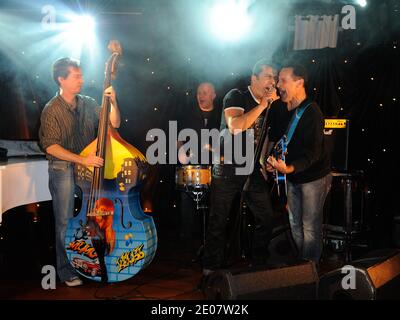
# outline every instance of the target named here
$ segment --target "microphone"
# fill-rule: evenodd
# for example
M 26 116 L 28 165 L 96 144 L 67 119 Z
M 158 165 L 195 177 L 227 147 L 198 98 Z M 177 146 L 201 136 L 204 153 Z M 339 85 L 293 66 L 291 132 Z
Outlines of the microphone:
M 276 90 L 276 85 L 274 84 L 270 87 L 266 88 L 266 92 L 269 93 L 271 93 Z M 268 99 L 267 102 L 268 100 L 268 105 L 272 104 L 272 102 L 276 101 L 273 99 Z

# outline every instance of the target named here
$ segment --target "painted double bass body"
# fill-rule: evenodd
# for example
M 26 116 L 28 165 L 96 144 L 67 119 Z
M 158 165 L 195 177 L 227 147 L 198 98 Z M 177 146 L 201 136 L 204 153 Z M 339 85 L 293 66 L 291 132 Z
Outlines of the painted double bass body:
M 81 152 L 82 157 L 94 152 L 105 159 L 105 165 L 101 168 L 86 167 L 82 165 L 75 165 L 75 180 L 82 205 L 75 216 L 69 220 L 65 240 L 66 251 L 69 260 L 73 267 L 83 276 L 97 281 L 110 282 L 122 281 L 132 277 L 142 269 L 149 265 L 155 255 L 157 247 L 157 234 L 153 218 L 143 212 L 140 202 L 140 188 L 148 166 L 146 159 L 137 149 L 122 139 L 116 130 L 109 126 L 107 117 L 100 120 L 105 125 L 102 134 L 100 128 L 98 137 Z M 103 96 L 103 118 L 109 109 L 104 107 L 105 101 Z

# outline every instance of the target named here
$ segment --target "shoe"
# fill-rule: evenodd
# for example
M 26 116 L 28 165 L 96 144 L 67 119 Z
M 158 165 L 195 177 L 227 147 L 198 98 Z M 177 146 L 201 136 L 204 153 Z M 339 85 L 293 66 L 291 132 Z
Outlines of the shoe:
M 69 280 L 65 281 L 65 283 L 68 287 L 72 287 L 79 286 L 83 284 L 82 280 L 78 277 L 74 277 Z
M 200 280 L 198 284 L 197 285 L 197 289 L 203 292 L 204 293 L 208 286 L 208 284 L 210 277 L 211 274 L 207 275 L 203 275 Z
M 209 279 L 210 281 L 210 277 L 215 271 L 216 270 L 207 269 L 203 269 L 203 274 L 197 286 L 197 290 L 198 289 L 203 292 L 204 292 L 208 285 Z
M 212 269 L 210 269 L 204 268 L 202 274 L 203 272 L 203 276 L 207 276 L 213 273 L 214 272 L 216 271 Z

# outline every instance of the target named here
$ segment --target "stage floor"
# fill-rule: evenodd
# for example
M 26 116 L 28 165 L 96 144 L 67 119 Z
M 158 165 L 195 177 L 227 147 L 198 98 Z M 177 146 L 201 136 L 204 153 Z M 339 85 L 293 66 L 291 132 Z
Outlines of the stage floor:
M 7 217 L 8 237 L 0 251 L 0 300 L 7 300 L 203 300 L 207 298 L 199 287 L 202 277 L 202 268 L 196 253 L 201 244 L 201 238 L 190 245 L 186 242 L 178 239 L 177 230 L 171 225 L 162 225 L 158 230 L 158 248 L 154 259 L 149 266 L 130 279 L 125 281 L 111 284 L 103 284 L 84 279 L 84 285 L 71 288 L 62 283 L 57 282 L 55 290 L 44 290 L 41 285 L 42 277 L 41 270 L 44 265 L 54 265 L 55 256 L 54 247 L 52 243 L 51 222 L 46 222 L 45 218 L 50 215 L 42 215 L 42 224 L 34 224 L 34 229 L 28 222 L 26 227 L 22 222 L 29 220 L 25 212 L 15 212 Z M 265 269 L 275 268 L 280 265 L 289 265 L 295 263 L 287 263 L 293 259 L 287 235 L 287 229 L 283 229 L 271 240 L 270 249 L 271 256 Z M 325 248 L 323 257 L 319 272 L 320 276 L 345 264 L 342 253 L 336 253 Z M 231 267 L 242 270 L 246 272 L 251 270 L 248 266 L 249 260 L 238 258 Z M 353 252 L 357 253 L 353 257 L 361 256 L 364 252 Z
M 170 244 L 160 245 L 155 258 L 148 268 L 143 270 L 132 278 L 122 282 L 107 284 L 103 284 L 84 279 L 84 285 L 77 287 L 67 287 L 64 283 L 57 282 L 55 290 L 44 290 L 41 286 L 41 275 L 39 271 L 29 276 L 20 277 L 15 274 L 8 276 L 2 275 L 0 285 L 0 300 L 7 300 L 206 300 L 205 296 L 199 287 L 202 276 L 201 264 L 194 260 L 196 253 L 186 251 L 174 242 L 167 242 Z M 322 264 L 320 272 L 322 274 L 339 266 L 341 262 L 331 257 Z M 235 266 L 246 270 L 247 260 L 237 262 Z
M 150 266 L 131 278 L 122 282 L 107 284 L 103 284 L 83 278 L 84 284 L 78 287 L 68 287 L 60 282 L 56 282 L 56 290 L 43 290 L 41 284 L 41 275 L 39 271 L 29 276 L 18 277 L 15 273 L 7 277 L 3 272 L 0 282 L 0 300 L 94 300 L 98 299 L 105 300 L 134 300 L 138 299 L 151 300 L 155 299 L 170 300 L 204 300 L 203 292 L 197 288 L 202 276 L 201 267 L 199 262 L 192 262 L 193 255 L 177 250 L 160 245 L 156 255 Z

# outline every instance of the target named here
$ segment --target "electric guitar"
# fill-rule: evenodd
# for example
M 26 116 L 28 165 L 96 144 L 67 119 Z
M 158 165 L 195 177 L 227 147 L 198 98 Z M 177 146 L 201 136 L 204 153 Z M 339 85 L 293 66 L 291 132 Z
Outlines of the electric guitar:
M 285 199 L 287 194 L 286 174 L 284 174 L 278 171 L 279 170 L 274 170 L 273 174 L 277 190 L 278 197 L 281 199 Z M 275 145 L 272 151 L 271 152 L 271 156 L 272 156 L 277 160 L 281 159 L 281 160 L 285 162 L 285 160 L 287 152 L 287 137 L 285 134 Z M 269 161 L 269 157 L 267 161 Z

